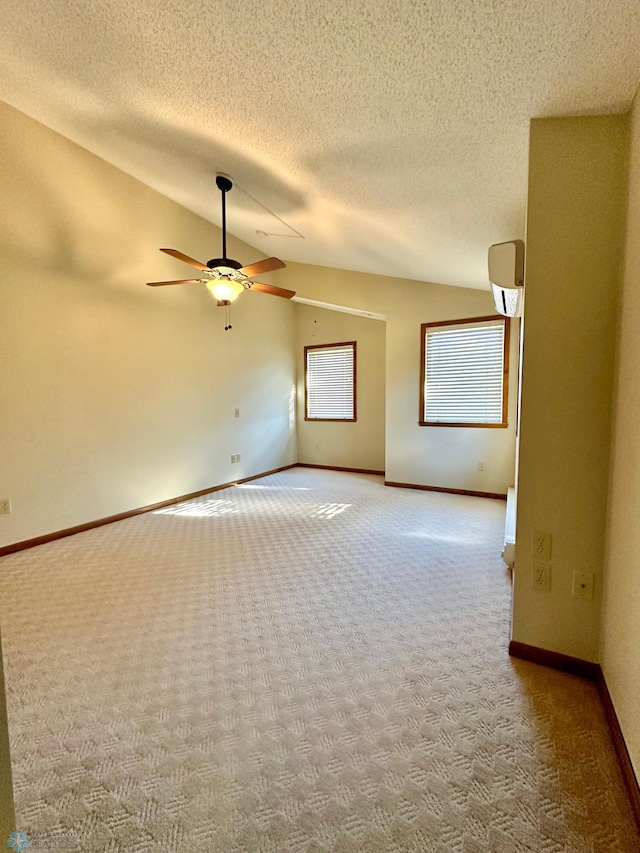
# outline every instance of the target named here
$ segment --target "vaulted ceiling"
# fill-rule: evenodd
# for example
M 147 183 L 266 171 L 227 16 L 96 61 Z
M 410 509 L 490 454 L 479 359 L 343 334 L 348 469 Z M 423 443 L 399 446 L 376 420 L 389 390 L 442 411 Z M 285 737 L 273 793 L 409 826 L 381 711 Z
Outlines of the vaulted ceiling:
M 523 236 L 527 177 L 528 126 L 530 117 L 627 111 L 640 79 L 640 5 L 638 0 L 340 0 L 189 0 L 86 0 L 64 3 L 53 0 L 3 0 L 0 33 L 0 95 L 9 103 L 192 210 L 219 224 L 219 197 L 214 174 L 227 172 L 237 183 L 228 200 L 228 230 L 266 254 L 296 261 L 470 287 L 486 288 L 486 248 L 492 243 Z M 211 247 L 181 246 L 183 250 L 204 258 Z

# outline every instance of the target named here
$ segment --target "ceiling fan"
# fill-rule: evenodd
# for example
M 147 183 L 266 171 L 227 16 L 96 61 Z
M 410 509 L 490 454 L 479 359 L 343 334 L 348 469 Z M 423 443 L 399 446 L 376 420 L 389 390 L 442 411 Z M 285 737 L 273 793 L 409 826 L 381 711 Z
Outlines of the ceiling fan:
M 224 175 L 217 175 L 216 184 L 222 194 L 222 257 L 211 259 L 204 264 L 174 249 L 164 247 L 159 250 L 195 267 L 203 273 L 202 277 L 182 280 L 147 282 L 148 286 L 160 286 L 199 283 L 204 284 L 218 301 L 218 306 L 228 306 L 245 290 L 252 290 L 289 299 L 296 295 L 293 291 L 250 280 L 255 276 L 286 267 L 282 261 L 274 257 L 268 258 L 246 266 L 237 261 L 227 257 L 226 242 L 226 195 L 233 187 L 232 181 Z

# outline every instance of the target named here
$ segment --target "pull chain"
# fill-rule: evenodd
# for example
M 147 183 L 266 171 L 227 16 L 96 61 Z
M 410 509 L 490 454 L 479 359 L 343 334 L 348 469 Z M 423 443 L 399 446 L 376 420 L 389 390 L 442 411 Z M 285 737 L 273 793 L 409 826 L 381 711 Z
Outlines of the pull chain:
M 225 332 L 232 329 L 230 314 L 230 304 L 225 304 Z

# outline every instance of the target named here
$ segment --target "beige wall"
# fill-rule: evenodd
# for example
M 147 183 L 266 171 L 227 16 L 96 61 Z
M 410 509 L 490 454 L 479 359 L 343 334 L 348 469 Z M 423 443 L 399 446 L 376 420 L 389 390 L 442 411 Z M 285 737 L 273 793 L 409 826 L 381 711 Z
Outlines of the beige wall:
M 302 304 L 296 304 L 297 342 L 296 354 L 298 397 L 298 461 L 306 463 L 384 471 L 385 436 L 385 322 Z M 351 423 L 305 421 L 305 393 L 304 346 L 357 341 L 357 422 Z
M 0 640 L 0 842 L 4 843 L 10 833 L 15 830 L 15 822 L 13 798 L 12 779 L 9 749 L 4 680 L 1 638 Z
M 640 388 L 638 380 L 640 373 L 640 98 L 637 94 L 632 114 L 628 209 L 625 261 L 620 319 L 614 415 L 614 432 L 602 627 L 601 664 L 636 773 L 640 779 L 640 449 Z
M 219 229 L 6 105 L 1 107 L 0 164 L 4 211 L 0 240 L 2 311 L 0 315 L 0 497 L 12 499 L 13 513 L 0 517 L 0 545 L 16 542 L 296 462 L 294 402 L 294 306 L 286 300 L 250 293 L 242 295 L 232 310 L 233 331 L 224 332 L 224 314 L 202 285 L 149 289 L 144 281 L 191 277 L 190 268 L 158 251 L 160 246 L 173 246 L 204 261 L 220 252 Z M 256 259 L 256 251 L 232 239 L 229 252 L 245 263 Z M 240 452 L 242 463 L 231 465 L 230 454 Z
M 420 323 L 488 315 L 496 312 L 489 291 L 459 288 L 300 264 L 291 262 L 286 269 L 276 273 L 278 284 L 295 289 L 300 297 L 386 316 L 386 370 L 385 461 L 386 479 L 392 481 L 505 494 L 514 477 L 514 442 L 516 397 L 517 321 L 512 326 L 509 419 L 509 429 L 432 428 L 419 426 Z M 485 471 L 478 471 L 477 460 L 485 461 Z
M 517 532 L 512 639 L 592 661 L 597 661 L 602 589 L 617 303 L 621 271 L 622 240 L 625 206 L 628 121 L 626 115 L 535 120 L 531 124 L 527 229 L 526 285 Z M 531 588 L 533 530 L 549 532 L 553 535 L 551 592 L 543 592 Z M 576 570 L 595 574 L 595 595 L 591 602 L 572 597 L 572 574 Z

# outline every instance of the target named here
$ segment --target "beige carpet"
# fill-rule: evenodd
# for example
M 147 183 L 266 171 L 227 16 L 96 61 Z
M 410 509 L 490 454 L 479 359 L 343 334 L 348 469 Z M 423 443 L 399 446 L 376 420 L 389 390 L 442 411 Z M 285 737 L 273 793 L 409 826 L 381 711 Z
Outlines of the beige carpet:
M 640 847 L 593 684 L 507 657 L 510 581 L 499 556 L 505 507 L 500 501 L 385 488 L 377 477 L 297 469 L 4 558 L 0 563 L 1 609 L 19 828 L 30 834 L 32 850 L 132 853 L 171 851 L 294 853 L 326 851 L 476 853 L 634 852 Z

